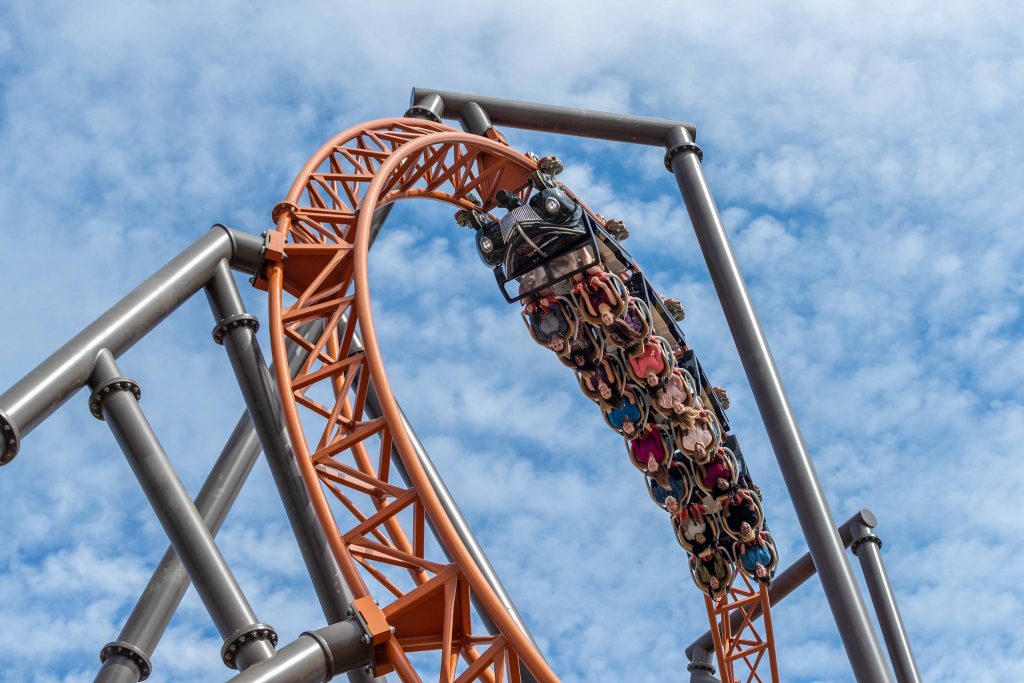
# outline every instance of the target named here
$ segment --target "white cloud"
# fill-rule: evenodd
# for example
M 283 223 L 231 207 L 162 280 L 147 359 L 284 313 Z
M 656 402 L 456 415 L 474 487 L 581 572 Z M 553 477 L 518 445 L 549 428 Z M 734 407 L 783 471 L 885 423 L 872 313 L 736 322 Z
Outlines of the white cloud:
M 1005 512 L 1006 493 L 1024 487 L 1024 469 L 1013 459 L 1023 431 L 1021 315 L 1021 66 L 1016 5 L 855 3 L 779 3 L 740 8 L 656 4 L 643 14 L 622 3 L 590 3 L 586 11 L 528 2 L 475 11 L 403 4 L 347 10 L 312 2 L 300 8 L 142 4 L 75 7 L 22 4 L 0 10 L 0 68 L 5 86 L 0 110 L 2 270 L 0 274 L 0 388 L 8 386 L 216 220 L 259 232 L 305 158 L 330 135 L 360 119 L 401 113 L 413 84 L 698 121 L 704 164 L 834 512 L 841 519 L 863 504 L 878 511 L 889 567 L 926 680 L 959 680 L 966 650 L 987 663 L 979 680 L 1012 680 L 1024 642 L 1002 625 L 1019 603 L 1014 543 L 1022 522 Z M 445 209 L 400 209 L 375 249 L 373 279 L 378 326 L 392 384 L 528 621 L 564 680 L 652 680 L 682 676 L 682 647 L 702 629 L 702 609 L 673 540 L 620 447 L 563 367 L 529 339 Z M 100 646 L 112 638 L 166 544 L 114 441 L 77 396 L 25 440 L 20 458 L 0 472 L 0 624 L 24 637 L 3 651 L 5 680 L 88 681 Z M 803 551 L 799 532 L 676 188 L 660 165 L 661 151 L 513 132 L 513 144 L 563 156 L 567 181 L 599 212 L 627 220 L 633 235 L 628 244 L 659 288 L 687 304 L 686 331 L 713 380 L 731 390 L 731 419 L 766 494 L 766 505 L 786 563 Z M 123 358 L 122 365 L 143 384 L 143 404 L 189 490 L 196 492 L 242 406 L 221 350 L 208 341 L 212 318 L 198 299 Z M 223 533 L 223 547 L 260 616 L 293 636 L 319 617 L 264 465 L 259 462 Z M 777 607 L 776 625 L 785 680 L 849 680 L 820 589 L 808 587 Z M 156 656 L 156 681 L 224 677 L 208 617 L 191 591 Z M 52 647 L 52 632 L 64 634 L 39 673 L 34 645 Z M 250 309 L 264 316 L 263 296 L 245 292 Z

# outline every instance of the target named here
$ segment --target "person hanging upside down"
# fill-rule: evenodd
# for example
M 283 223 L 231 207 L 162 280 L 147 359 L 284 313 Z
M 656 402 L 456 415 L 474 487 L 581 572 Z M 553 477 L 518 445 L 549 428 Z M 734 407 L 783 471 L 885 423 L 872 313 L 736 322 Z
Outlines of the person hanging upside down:
M 575 283 L 573 290 L 580 313 L 584 319 L 593 324 L 599 324 L 605 311 L 614 316 L 622 314 L 625 310 L 624 289 L 620 279 L 598 267 L 592 267 L 585 272 L 573 276 Z
M 695 582 L 700 589 L 714 599 L 718 599 L 724 596 L 727 591 L 731 575 L 730 564 L 723 548 L 708 546 L 701 551 L 697 556 L 691 558 L 690 562 Z
M 660 468 L 657 472 L 651 473 L 648 482 L 649 494 L 656 504 L 669 509 L 670 503 L 678 509 L 679 501 L 685 502 L 690 496 L 691 488 L 691 476 L 685 467 L 685 463 L 676 459 L 681 457 L 677 452 L 669 466 Z M 669 510 L 670 514 L 675 511 Z
M 643 383 L 651 390 L 659 386 L 672 370 L 671 357 L 666 353 L 664 340 L 660 336 L 651 335 L 644 339 L 638 355 L 629 357 L 629 369 L 631 374 L 638 382 Z
M 606 420 L 611 427 L 628 437 L 632 437 L 637 432 L 644 414 L 640 402 L 630 386 L 626 386 L 621 393 L 615 393 L 608 384 L 600 383 L 599 388 Z
M 769 585 L 771 578 L 771 571 L 775 563 L 770 537 L 764 532 L 757 533 L 749 523 L 743 522 L 740 527 L 740 540 L 734 543 L 733 555 L 737 558 L 744 571 L 760 582 Z
M 697 409 L 686 406 L 674 420 L 676 428 L 676 445 L 685 454 L 691 457 L 699 464 L 704 464 L 708 462 L 715 443 L 716 437 L 710 414 L 702 409 Z
M 736 475 L 728 458 L 726 450 L 720 447 L 715 452 L 708 463 L 701 467 L 701 480 L 704 490 L 708 491 L 715 499 L 728 494 L 736 479 Z
M 615 317 L 611 311 L 602 311 L 600 321 L 603 326 L 608 341 L 615 346 L 622 349 L 628 355 L 635 355 L 641 351 L 641 344 L 649 332 L 650 326 L 644 319 L 640 310 L 633 302 L 631 298 L 622 317 Z
M 736 539 L 740 538 L 742 526 L 746 522 L 753 530 L 760 530 L 763 517 L 756 496 L 752 491 L 745 489 L 740 489 L 734 491 L 722 501 L 722 515 L 725 522 L 725 532 Z
M 630 452 L 636 465 L 646 472 L 654 474 L 664 467 L 668 460 L 669 450 L 666 444 L 664 436 L 660 429 L 651 423 L 648 423 L 642 427 L 637 429 L 636 435 L 630 441 Z M 622 428 L 625 432 L 625 422 Z
M 676 367 L 662 382 L 655 395 L 655 406 L 659 413 L 668 417 L 682 413 L 684 408 L 692 404 L 692 394 L 690 388 L 692 380 L 688 383 L 687 378 L 688 374 L 686 370 Z
M 569 348 L 566 340 L 574 335 L 576 326 L 571 314 L 557 296 L 549 294 L 544 296 L 535 296 L 528 300 L 523 311 L 523 316 L 534 339 L 539 343 L 547 346 L 557 354 L 562 355 L 567 355 Z

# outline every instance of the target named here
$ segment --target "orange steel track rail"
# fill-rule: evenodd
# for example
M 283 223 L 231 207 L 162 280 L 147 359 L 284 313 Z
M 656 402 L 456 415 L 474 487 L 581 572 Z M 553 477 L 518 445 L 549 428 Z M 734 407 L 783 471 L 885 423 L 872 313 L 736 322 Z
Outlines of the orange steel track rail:
M 498 189 L 525 194 L 536 162 L 508 147 L 496 131 L 484 138 L 421 119 L 387 117 L 355 126 L 331 139 L 311 157 L 274 213 L 276 230 L 268 234 L 265 275 L 255 286 L 268 289 L 273 357 L 286 421 L 307 490 L 334 554 L 373 636 L 376 675 L 394 671 L 404 683 L 422 680 L 418 668 L 445 683 L 522 681 L 524 667 L 540 683 L 559 680 L 488 584 L 447 515 L 416 456 L 380 356 L 372 317 L 367 265 L 373 211 L 400 198 L 436 199 L 461 209 L 490 209 Z M 310 350 L 309 358 L 293 379 L 286 373 L 285 344 L 288 338 Z M 327 323 L 321 338 L 308 342 L 297 329 L 318 319 Z M 482 610 L 499 633 L 474 633 L 473 608 Z M 371 418 L 365 411 L 371 385 L 378 398 L 382 415 Z M 331 498 L 352 514 L 342 525 L 332 512 Z M 407 475 L 408 483 L 395 476 L 395 454 Z M 428 520 L 444 551 L 426 538 Z M 437 653 L 425 666 L 422 654 L 426 651 Z

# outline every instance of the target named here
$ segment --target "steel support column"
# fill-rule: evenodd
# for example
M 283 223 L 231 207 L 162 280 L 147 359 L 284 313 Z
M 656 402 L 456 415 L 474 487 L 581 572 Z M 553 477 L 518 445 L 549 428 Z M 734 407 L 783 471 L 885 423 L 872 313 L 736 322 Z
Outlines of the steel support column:
M 891 585 L 888 578 L 880 552 L 881 546 L 881 539 L 873 533 L 874 519 L 872 523 L 860 522 L 854 523 L 852 531 L 854 540 L 851 549 L 860 562 L 867 586 L 898 683 L 921 683 L 920 675 Z
M 138 388 L 132 380 L 122 377 L 112 353 L 101 349 L 88 382 L 93 391 L 90 406 L 96 416 L 106 421 L 119 444 L 206 608 L 225 643 L 222 654 L 226 664 L 242 669 L 274 655 L 273 642 L 276 638 L 272 628 L 259 622 L 215 543 L 209 530 L 188 495 L 138 403 Z
M 107 349 L 116 359 L 207 283 L 220 260 L 229 259 L 235 267 L 251 273 L 259 259 L 263 244 L 259 238 L 217 224 L 0 396 L 0 465 L 10 462 L 18 452 L 21 440 L 87 382 L 100 349 Z
M 94 683 L 134 683 L 147 677 L 151 668 L 150 659 L 190 584 L 189 577 L 173 549 L 169 546 L 115 642 L 106 645 L 101 653 L 102 664 Z M 215 537 L 259 456 L 261 447 L 249 414 L 246 410 L 240 417 L 195 500 L 196 508 Z M 291 373 L 295 373 L 307 354 L 302 347 L 289 340 L 289 365 Z
M 328 623 L 340 622 L 347 617 L 350 604 L 343 577 L 316 517 L 294 460 L 294 454 L 282 419 L 279 399 L 255 334 L 258 324 L 256 317 L 247 313 L 227 261 L 221 261 L 205 290 L 216 324 L 213 337 L 225 347 L 244 400 L 262 446 L 322 609 Z
M 150 659 L 190 584 L 189 577 L 173 548 L 169 546 L 115 642 L 106 644 L 101 653 L 102 665 L 95 679 L 95 683 L 134 683 L 148 677 L 151 669 Z M 212 534 L 216 535 L 237 495 L 248 476 L 260 452 L 260 447 L 248 415 L 242 414 L 195 500 L 196 507 Z
M 214 332 L 214 340 L 224 344 L 246 405 L 253 422 L 306 567 L 328 624 L 340 622 L 347 618 L 353 598 L 316 516 L 301 476 L 283 418 L 273 376 L 267 366 L 255 333 L 258 326 L 255 317 L 247 313 L 227 261 L 221 261 L 206 288 L 207 297 L 217 323 Z M 349 677 L 355 682 L 377 680 L 359 670 Z
M 780 377 L 713 198 L 708 188 L 700 165 L 701 153 L 686 128 L 678 125 L 665 140 L 666 164 L 675 176 L 755 399 L 820 578 L 830 607 L 857 681 L 867 683 L 892 681 L 877 638 L 869 620 L 867 610 L 836 530 L 836 526 L 805 445 Z

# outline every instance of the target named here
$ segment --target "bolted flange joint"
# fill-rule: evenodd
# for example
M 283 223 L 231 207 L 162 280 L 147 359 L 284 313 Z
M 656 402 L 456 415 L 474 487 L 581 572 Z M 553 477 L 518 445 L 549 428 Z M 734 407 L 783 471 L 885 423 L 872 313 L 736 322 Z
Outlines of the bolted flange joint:
M 268 640 L 275 648 L 279 639 L 272 626 L 265 624 L 255 624 L 238 630 L 227 639 L 222 647 L 221 655 L 225 665 L 232 669 L 237 669 L 236 657 L 241 647 L 248 642 L 258 640 Z
M 141 390 L 138 384 L 134 380 L 124 377 L 114 377 L 104 382 L 98 386 L 91 395 L 89 401 L 89 408 L 91 413 L 96 419 L 104 420 L 102 412 L 102 405 L 106 398 L 113 393 L 120 391 L 130 391 L 134 396 L 137 401 L 141 399 Z
M 121 641 L 114 641 L 105 645 L 100 652 L 100 659 L 101 663 L 106 661 L 110 655 L 119 655 L 127 658 L 135 663 L 139 670 L 139 676 L 138 681 L 144 681 L 149 677 L 152 671 L 151 663 L 146 653 L 133 644 Z
M 703 162 L 703 153 L 701 149 L 696 143 L 690 142 L 682 142 L 671 147 L 666 153 L 664 159 L 665 166 L 668 171 L 672 173 L 672 160 L 677 154 L 685 152 L 691 152 L 695 153 L 699 161 Z
M 223 341 L 226 334 L 235 329 L 242 327 L 248 327 L 255 333 L 259 328 L 259 322 L 255 315 L 247 313 L 241 313 L 228 316 L 222 320 L 213 330 L 212 335 L 214 341 L 219 345 L 223 345 Z
M 857 539 L 851 544 L 850 548 L 854 555 L 857 555 L 858 548 L 865 543 L 874 543 L 880 550 L 882 546 L 882 541 L 878 536 L 869 533 Z
M 15 458 L 19 450 L 20 444 L 20 435 L 16 425 L 0 410 L 0 466 L 5 465 Z
M 687 671 L 691 673 L 695 671 L 703 671 L 709 674 L 714 675 L 717 670 L 711 665 L 706 663 L 698 662 L 690 662 L 687 667 Z

